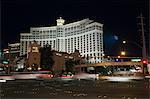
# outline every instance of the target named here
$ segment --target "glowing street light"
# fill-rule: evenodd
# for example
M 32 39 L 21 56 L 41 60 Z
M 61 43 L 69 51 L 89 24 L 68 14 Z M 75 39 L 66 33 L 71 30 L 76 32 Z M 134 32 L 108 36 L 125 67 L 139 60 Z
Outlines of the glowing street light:
M 30 68 L 29 66 L 28 70 L 32 70 L 31 66 Z
M 43 68 L 38 67 L 38 70 L 41 70 Z
M 119 58 L 121 58 L 121 56 L 116 56 Z
M 124 56 L 126 55 L 126 52 L 125 51 L 121 51 L 121 55 Z
M 135 42 L 127 41 L 125 41 L 125 40 L 121 42 L 124 44 L 126 44 L 128 42 L 138 46 L 138 47 L 142 48 L 143 47 L 139 44 Z
M 127 43 L 125 42 L 127 41 L 123 41 L 123 44 Z
M 139 44 L 135 42 L 129 41 L 125 41 L 125 40 L 121 42 L 124 44 L 128 43 L 128 42 L 137 46 L 140 48 L 141 48 L 142 52 L 142 56 L 144 59 L 145 55 L 145 51 L 143 54 L 143 47 Z

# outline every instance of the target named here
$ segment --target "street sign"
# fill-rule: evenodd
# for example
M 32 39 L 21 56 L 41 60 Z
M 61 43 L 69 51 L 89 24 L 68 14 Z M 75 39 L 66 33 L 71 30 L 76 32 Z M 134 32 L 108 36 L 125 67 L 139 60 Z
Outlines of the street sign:
M 131 59 L 132 62 L 140 62 L 142 60 L 140 59 Z
M 5 60 L 4 62 L 3 60 L 3 64 L 9 64 L 9 62 Z

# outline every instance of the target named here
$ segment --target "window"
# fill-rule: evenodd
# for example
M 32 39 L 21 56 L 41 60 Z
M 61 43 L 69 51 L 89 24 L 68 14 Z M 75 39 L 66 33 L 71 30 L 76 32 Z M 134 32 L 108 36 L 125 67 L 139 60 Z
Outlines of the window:
M 32 52 L 38 52 L 38 47 L 32 47 Z
M 92 54 L 89 55 L 92 56 Z
M 97 56 L 95 54 L 94 52 L 94 56 Z

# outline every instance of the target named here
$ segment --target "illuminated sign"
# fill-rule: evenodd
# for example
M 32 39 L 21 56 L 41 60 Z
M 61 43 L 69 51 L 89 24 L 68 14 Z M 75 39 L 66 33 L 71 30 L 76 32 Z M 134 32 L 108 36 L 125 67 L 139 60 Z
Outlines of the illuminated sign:
M 141 62 L 141 59 L 131 59 L 132 62 Z
M 38 52 L 38 47 L 32 47 L 32 52 Z
M 8 64 L 10 62 L 6 61 L 3 61 L 3 64 Z

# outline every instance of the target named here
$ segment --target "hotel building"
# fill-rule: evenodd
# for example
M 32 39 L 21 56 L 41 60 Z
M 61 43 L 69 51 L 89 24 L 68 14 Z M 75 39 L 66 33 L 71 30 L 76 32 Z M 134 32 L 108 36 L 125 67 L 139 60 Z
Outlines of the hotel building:
M 22 55 L 27 54 L 28 50 L 28 46 L 30 43 L 31 42 L 35 41 L 42 47 L 47 44 L 51 45 L 52 49 L 58 51 L 63 52 L 72 53 L 76 50 L 75 49 L 79 50 L 79 51 L 83 58 L 84 57 L 93 57 L 99 61 L 97 62 L 102 62 L 103 60 L 104 51 L 103 50 L 103 24 L 96 22 L 95 22 L 92 20 L 87 19 L 83 19 L 83 20 L 67 24 L 64 24 L 65 20 L 60 17 L 60 18 L 56 20 L 57 22 L 57 26 L 41 27 L 31 27 L 30 29 L 30 33 L 21 33 L 20 36 L 21 36 L 20 41 L 20 55 Z

